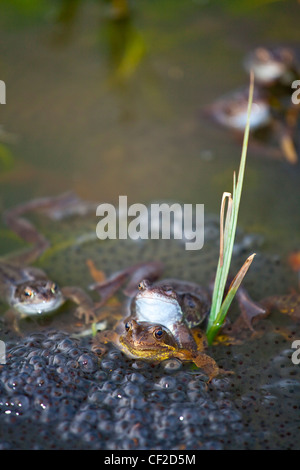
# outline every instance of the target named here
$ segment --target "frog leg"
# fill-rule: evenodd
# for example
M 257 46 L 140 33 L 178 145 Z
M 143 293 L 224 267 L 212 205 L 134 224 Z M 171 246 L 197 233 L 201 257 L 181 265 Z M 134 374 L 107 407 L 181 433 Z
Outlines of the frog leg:
M 126 271 L 118 274 L 105 281 L 98 283 L 93 284 L 89 286 L 89 290 L 95 290 L 100 296 L 101 300 L 96 304 L 98 308 L 102 307 L 108 300 L 110 298 L 119 290 L 127 278 L 128 275 Z
M 295 321 L 300 321 L 300 294 L 296 293 L 282 296 L 271 296 L 262 300 L 260 303 L 265 312 L 263 315 L 255 315 L 250 319 L 251 321 L 262 316 L 265 317 L 269 315 L 273 310 L 277 310 L 281 313 L 290 317 Z M 223 344 L 241 344 L 243 339 L 255 339 L 261 337 L 264 333 L 263 329 L 256 328 L 255 330 L 250 322 L 251 337 L 245 335 L 246 331 L 245 327 L 249 328 L 249 324 L 245 315 L 241 314 L 232 325 L 229 325 L 222 328 L 221 335 L 217 336 L 215 341 L 216 343 L 223 342 Z M 270 327 L 275 333 L 280 335 L 288 341 L 290 341 L 293 336 L 293 332 L 284 327 L 274 326 L 271 321 Z
M 271 296 L 262 300 L 261 303 L 268 313 L 269 315 L 273 310 L 277 310 L 280 313 L 289 317 L 296 322 L 300 320 L 300 294 L 295 292 L 291 294 L 285 295 Z M 271 328 L 274 333 L 278 334 L 283 337 L 287 341 L 291 341 L 296 333 L 287 327 L 279 326 L 274 325 L 271 321 Z
M 218 334 L 215 338 L 213 342 L 213 345 L 217 345 L 220 344 L 228 346 L 229 345 L 239 345 L 243 344 L 243 341 L 242 340 L 230 335 L 226 334 Z
M 204 373 L 208 375 L 209 379 L 208 382 L 211 382 L 212 379 L 219 375 L 220 371 L 220 370 L 217 364 L 214 359 L 207 355 L 203 353 L 199 353 L 198 355 L 194 357 L 193 361 L 197 367 L 201 368 L 204 372 Z
M 267 316 L 268 312 L 266 310 L 263 306 L 259 304 L 254 302 L 250 297 L 246 290 L 242 287 L 241 285 L 237 291 L 236 295 L 239 305 L 241 312 L 241 317 L 244 321 L 250 330 L 253 332 L 255 331 L 252 325 L 253 319 L 258 317 Z
M 292 331 L 287 328 L 272 325 L 273 332 L 280 335 L 282 337 L 287 341 L 289 341 L 289 342 L 293 340 L 295 336 L 295 331 Z
M 255 331 L 252 325 L 252 322 L 254 318 L 268 315 L 268 313 L 264 307 L 261 303 L 256 303 L 249 295 L 247 291 L 244 287 L 240 285 L 236 293 L 236 298 L 238 302 L 241 314 L 238 318 L 239 323 L 245 323 L 249 329 L 253 332 Z M 226 296 L 229 290 L 231 282 L 232 282 L 232 278 L 229 278 L 226 284 L 225 292 L 224 297 Z M 209 286 L 209 289 L 212 294 L 213 288 L 214 283 L 212 281 Z
M 31 223 L 25 219 L 21 218 L 16 219 L 11 219 L 9 223 L 7 223 L 11 229 L 25 241 L 33 245 L 33 247 L 25 252 L 10 256 L 10 260 L 15 263 L 20 265 L 29 264 L 33 262 L 41 256 L 42 254 L 50 245 L 49 241 L 42 235 L 41 235 Z
M 96 307 L 91 299 L 84 290 L 78 287 L 68 286 L 61 289 L 62 293 L 65 298 L 70 300 L 78 306 L 75 312 L 76 317 L 82 320 L 87 324 L 99 321 L 95 311 Z
M 291 164 L 296 164 L 298 161 L 298 157 L 294 142 L 293 137 L 295 126 L 289 126 L 284 123 L 279 121 L 275 121 L 273 125 L 274 125 L 274 131 L 275 131 L 279 141 L 279 146 L 282 152 L 283 157 Z
M 23 336 L 23 335 L 20 329 L 19 320 L 19 314 L 12 308 L 11 308 L 7 310 L 4 315 L 5 322 L 8 328 L 13 331 L 19 336 Z
M 86 264 L 93 279 L 96 283 L 101 283 L 106 281 L 106 277 L 105 273 L 101 270 L 97 269 L 92 259 L 87 259 L 86 262 Z
M 21 216 L 29 212 L 34 212 L 38 211 L 46 213 L 50 218 L 59 218 L 55 216 L 55 211 L 60 210 L 62 214 L 68 214 L 72 207 L 74 212 L 76 210 L 74 209 L 82 204 L 88 205 L 90 203 L 85 203 L 75 194 L 71 192 L 68 192 L 56 197 L 51 197 L 37 198 L 18 205 L 12 208 L 5 211 L 3 215 L 4 219 L 10 227 L 10 223 L 12 223 Z
M 199 353 L 181 349 L 173 355 L 184 361 L 188 361 L 193 362 L 197 367 L 201 368 L 208 377 L 208 382 L 211 382 L 211 380 L 221 373 L 224 373 L 219 368 L 215 360 L 206 354 L 199 351 Z
M 25 214 L 29 212 L 42 211 L 48 211 L 54 208 L 63 208 L 67 206 L 78 204 L 79 199 L 74 195 L 70 193 L 66 193 L 58 197 L 42 198 L 32 200 L 21 204 L 4 212 L 3 218 L 8 227 L 22 239 L 26 242 L 34 245 L 31 250 L 15 256 L 15 257 L 11 259 L 20 264 L 29 264 L 37 259 L 50 245 L 49 241 L 42 235 L 38 231 L 30 222 L 22 217 Z
M 181 348 L 173 354 L 173 356 L 183 361 L 193 362 L 196 366 L 202 369 L 209 378 L 208 382 L 212 382 L 210 381 L 219 374 L 224 372 L 218 368 L 218 366 L 214 359 L 204 353 L 197 351 L 193 351 L 186 349 Z
M 208 383 L 214 378 L 221 374 L 235 374 L 233 373 L 235 372 L 222 369 L 220 369 L 214 359 L 206 354 L 202 353 L 200 353 L 195 357 L 193 362 L 207 374 L 209 378 Z
M 193 361 L 197 366 L 202 368 L 209 377 L 209 382 L 216 376 L 219 374 L 225 374 L 223 373 L 229 374 L 233 372 L 220 369 L 214 359 L 207 355 L 201 352 L 205 348 L 207 347 L 207 340 L 205 335 L 199 328 L 195 328 L 191 330 L 194 339 L 197 345 L 197 350 L 199 353 L 194 358 L 193 356 Z
M 109 279 L 103 282 L 93 284 L 88 287 L 92 290 L 96 290 L 101 298 L 100 302 L 97 305 L 98 308 L 106 303 L 108 299 L 114 295 L 122 286 L 129 277 L 130 281 L 123 293 L 128 296 L 132 296 L 137 290 L 139 282 L 143 280 L 146 276 L 152 280 L 156 279 L 162 273 L 162 264 L 159 262 L 147 262 L 134 265 L 119 272 L 110 277 Z
M 267 309 L 269 313 L 273 309 L 277 309 L 281 313 L 289 316 L 296 320 L 300 319 L 300 293 L 292 293 L 292 294 L 280 296 L 271 296 L 266 298 L 261 301 L 262 305 Z

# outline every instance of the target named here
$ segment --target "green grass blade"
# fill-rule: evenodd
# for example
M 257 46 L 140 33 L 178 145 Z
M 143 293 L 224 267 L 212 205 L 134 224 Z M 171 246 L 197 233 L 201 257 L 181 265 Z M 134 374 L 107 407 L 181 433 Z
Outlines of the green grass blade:
M 223 308 L 221 307 L 226 284 L 228 277 L 231 261 L 236 229 L 242 189 L 244 177 L 247 151 L 250 127 L 250 117 L 253 98 L 254 80 L 251 72 L 250 80 L 247 121 L 244 136 L 242 151 L 237 182 L 235 180 L 235 175 L 234 173 L 232 200 L 232 206 L 229 205 L 226 213 L 225 226 L 223 240 L 224 248 L 219 259 L 214 286 L 211 309 L 206 332 L 209 344 L 216 335 L 224 320 L 231 302 L 226 302 Z M 236 291 L 232 290 L 231 296 L 233 294 L 232 300 Z

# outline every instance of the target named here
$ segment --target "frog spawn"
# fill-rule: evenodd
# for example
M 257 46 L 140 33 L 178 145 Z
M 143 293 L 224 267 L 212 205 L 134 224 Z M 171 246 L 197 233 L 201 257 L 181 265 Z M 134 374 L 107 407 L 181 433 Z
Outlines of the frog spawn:
M 91 350 L 88 338 L 72 339 L 65 333 L 49 330 L 49 325 L 58 325 L 63 313 L 50 320 L 45 330 L 29 334 L 15 343 L 8 341 L 9 335 L 2 337 L 7 343 L 7 364 L 0 372 L 0 424 L 6 427 L 9 438 L 1 437 L 0 448 L 115 449 L 218 449 L 297 448 L 298 443 L 290 437 L 298 431 L 294 411 L 299 409 L 299 371 L 290 361 L 289 343 L 273 331 L 249 344 L 227 347 L 220 345 L 211 349 L 211 354 L 224 368 L 235 371 L 234 375 L 217 377 L 206 387 L 204 374 L 188 364 L 182 364 L 176 359 L 154 365 L 139 359 L 129 359 L 111 345 L 101 361 Z M 218 220 L 207 218 L 205 229 L 206 245 L 198 255 L 188 253 L 177 243 L 169 242 L 134 244 L 128 241 L 116 243 L 91 243 L 72 245 L 63 252 L 54 251 L 46 258 L 43 266 L 49 275 L 61 284 L 82 285 L 82 279 L 89 279 L 85 261 L 90 258 L 108 274 L 132 265 L 137 260 L 160 259 L 166 266 L 165 275 L 193 281 L 205 285 L 214 273 L 217 258 Z M 294 278 L 276 257 L 259 255 L 244 283 L 255 300 L 276 293 L 286 293 Z M 237 270 L 249 249 L 249 237 L 238 231 L 236 242 L 239 250 L 233 261 L 233 272 Z M 296 339 L 300 332 L 295 327 L 290 336 Z M 68 229 L 73 232 L 72 221 L 68 221 Z
M 100 364 L 86 340 L 76 340 L 61 332 L 50 330 L 43 333 L 34 333 L 20 341 L 18 345 L 8 345 L 8 359 L 6 368 L 1 370 L 0 391 L 0 419 L 6 430 L 6 435 L 0 439 L 0 449 L 126 449 L 297 449 L 298 441 L 290 438 L 297 432 L 297 423 L 294 418 L 300 400 L 300 374 L 291 361 L 292 352 L 282 338 L 277 338 L 278 354 L 272 357 L 274 338 L 272 334 L 252 345 L 250 350 L 242 346 L 232 349 L 215 347 L 216 358 L 222 358 L 225 364 L 234 368 L 235 376 L 217 379 L 207 389 L 202 374 L 192 372 L 183 365 L 172 372 L 162 364 L 155 366 L 140 360 L 129 360 L 112 347 Z

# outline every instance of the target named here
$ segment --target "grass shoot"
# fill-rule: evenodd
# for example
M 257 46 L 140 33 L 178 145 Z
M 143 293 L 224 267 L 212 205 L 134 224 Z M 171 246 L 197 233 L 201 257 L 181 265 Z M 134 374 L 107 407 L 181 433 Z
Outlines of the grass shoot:
M 233 175 L 233 193 L 224 192 L 222 197 L 220 215 L 220 249 L 218 265 L 215 280 L 213 292 L 211 309 L 206 332 L 208 343 L 211 344 L 222 325 L 232 301 L 241 283 L 253 260 L 255 254 L 249 256 L 230 285 L 225 299 L 223 300 L 230 267 L 235 236 L 240 202 L 244 176 L 248 143 L 250 126 L 250 117 L 253 98 L 254 82 L 253 72 L 250 76 L 249 98 L 248 103 L 247 121 L 245 129 L 239 170 L 237 182 L 235 172 Z M 226 202 L 227 204 L 227 209 L 225 213 Z

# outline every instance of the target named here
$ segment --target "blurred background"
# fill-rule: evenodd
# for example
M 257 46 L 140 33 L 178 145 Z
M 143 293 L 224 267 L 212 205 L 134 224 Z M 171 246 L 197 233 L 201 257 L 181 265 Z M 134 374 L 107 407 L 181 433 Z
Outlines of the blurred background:
M 223 1 L 191 0 L 0 0 L 0 79 L 6 83 L 6 104 L 0 106 L 0 211 L 34 197 L 56 195 L 71 189 L 81 196 L 99 203 L 106 202 L 117 204 L 119 195 L 128 195 L 128 204 L 158 201 L 172 201 L 205 205 L 205 211 L 218 214 L 223 191 L 232 191 L 232 172 L 238 169 L 242 143 L 226 128 L 219 126 L 206 116 L 203 110 L 222 95 L 249 84 L 249 77 L 243 65 L 244 57 L 256 47 L 290 46 L 297 52 L 299 45 L 300 2 L 294 0 L 229 0 Z M 248 157 L 239 221 L 246 231 L 258 233 L 265 237 L 265 249 L 283 253 L 299 249 L 300 213 L 299 163 L 292 165 L 284 159 L 273 159 L 250 147 Z M 7 233 L 5 227 L 0 225 L 1 254 L 7 249 Z

